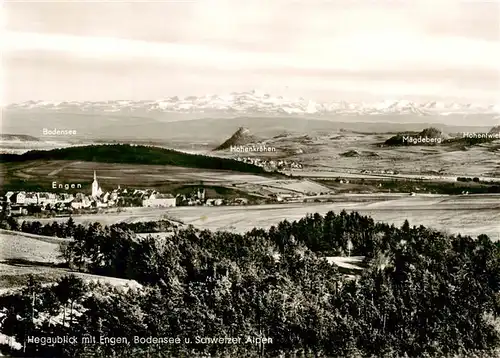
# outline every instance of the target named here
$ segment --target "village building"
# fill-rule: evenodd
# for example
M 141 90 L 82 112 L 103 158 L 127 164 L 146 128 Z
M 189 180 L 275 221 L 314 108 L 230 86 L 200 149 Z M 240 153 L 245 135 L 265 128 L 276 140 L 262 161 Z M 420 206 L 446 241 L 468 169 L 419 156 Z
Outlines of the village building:
M 91 207 L 91 200 L 85 195 L 81 193 L 77 193 L 73 201 L 71 201 L 71 204 L 70 204 L 73 209 L 78 209 L 87 208 Z
M 30 192 L 25 194 L 25 200 L 24 200 L 26 205 L 37 205 L 38 203 L 38 197 L 37 193 L 34 193 Z
M 91 206 L 91 202 L 87 200 L 79 198 L 77 198 L 73 200 L 70 205 L 72 209 L 79 209 L 88 208 Z
M 176 205 L 176 198 L 169 194 L 164 194 L 152 193 L 147 197 L 142 200 L 142 206 L 147 207 L 175 207 Z
M 212 199 L 207 199 L 206 201 L 206 205 L 209 206 L 219 206 L 223 204 L 224 203 L 223 199 L 219 198 L 216 198 Z
M 24 205 L 25 203 L 26 198 L 26 194 L 24 191 L 20 191 L 13 194 L 9 197 L 11 203 L 15 204 Z
M 75 199 L 73 194 L 64 193 L 60 193 L 59 195 L 58 193 L 58 202 L 64 203 L 68 203 Z
M 238 205 L 247 205 L 249 201 L 247 198 L 236 198 L 232 200 L 232 203 Z
M 24 205 L 37 205 L 38 203 L 38 197 L 37 193 L 27 193 L 23 191 L 22 191 L 15 193 L 10 197 L 11 201 L 11 203 L 15 204 Z
M 55 193 L 49 193 L 44 192 L 40 193 L 36 193 L 38 194 L 38 203 L 41 205 L 55 205 L 58 201 L 58 199 Z
M 5 194 L 4 198 L 5 196 L 5 201 L 8 202 L 12 201 L 10 199 L 15 193 L 13 191 L 9 191 Z

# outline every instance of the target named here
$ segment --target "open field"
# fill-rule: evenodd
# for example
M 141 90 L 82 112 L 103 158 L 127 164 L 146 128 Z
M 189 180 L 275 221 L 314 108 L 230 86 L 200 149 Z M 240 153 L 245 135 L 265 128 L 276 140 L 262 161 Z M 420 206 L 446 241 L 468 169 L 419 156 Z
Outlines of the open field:
M 58 244 L 66 240 L 53 237 L 49 237 L 18 232 L 0 230 L 0 261 L 11 260 L 25 260 L 42 263 L 58 263 L 62 262 L 58 258 Z
M 122 222 L 152 221 L 167 217 L 202 228 L 243 232 L 256 227 L 268 228 L 286 219 L 290 221 L 298 220 L 310 212 L 324 214 L 330 211 L 339 212 L 344 209 L 349 212 L 356 211 L 363 215 L 369 215 L 375 220 L 401 225 L 405 219 L 409 220 L 411 225 L 423 225 L 455 234 L 461 233 L 474 236 L 485 233 L 495 239 L 500 239 L 500 194 L 487 194 L 485 195 L 451 196 L 439 195 L 419 195 L 412 197 L 405 195 L 342 195 L 334 197 L 338 202 L 328 203 L 298 203 L 246 206 L 194 207 L 180 207 L 164 209 L 144 208 L 132 208 L 120 213 L 74 216 L 75 223 L 89 223 L 97 221 L 107 225 Z M 55 219 L 33 219 L 43 222 L 66 221 L 67 217 Z
M 3 294 L 11 290 L 15 290 L 25 285 L 28 280 L 29 275 L 33 275 L 44 283 L 49 284 L 53 283 L 64 276 L 70 274 L 77 276 L 87 282 L 97 282 L 105 284 L 109 284 L 113 286 L 137 288 L 142 286 L 134 280 L 129 280 L 106 276 L 102 276 L 73 271 L 68 269 L 55 267 L 47 267 L 26 263 L 0 263 L 0 294 Z
M 191 211 L 178 208 L 168 213 L 174 218 L 181 220 L 185 223 L 213 229 L 223 229 L 241 231 L 250 230 L 253 226 L 266 228 L 285 219 L 292 221 L 300 219 L 308 213 L 318 213 L 323 214 L 332 210 L 338 212 L 344 209 L 349 212 L 356 211 L 363 215 L 368 215 L 377 220 L 400 225 L 407 219 L 414 225 L 423 225 L 450 232 L 472 235 L 487 234 L 496 239 L 500 237 L 500 194 L 489 198 L 483 196 L 474 198 L 470 196 L 464 197 L 412 197 L 390 200 L 377 200 L 370 203 L 360 203 L 354 202 L 310 204 L 304 205 L 304 203 L 247 207 L 219 207 L 214 209 L 201 207 Z
M 382 193 L 386 194 L 395 193 L 437 194 L 448 195 L 477 194 L 493 194 L 500 193 L 500 185 L 497 183 L 488 183 L 469 181 L 470 182 L 456 181 L 452 182 L 423 180 L 387 179 L 383 179 L 349 178 L 348 183 L 340 181 L 333 178 L 325 179 L 314 179 L 333 190 L 338 194 L 355 193 L 363 194 Z M 317 201 L 314 197 L 312 201 Z
M 97 172 L 100 185 L 105 190 L 110 190 L 115 188 L 119 185 L 126 188 L 154 188 L 164 191 L 169 191 L 181 185 L 189 185 L 221 186 L 259 195 L 274 193 L 314 193 L 329 192 L 330 190 L 324 186 L 307 180 L 287 179 L 276 178 L 253 174 L 247 174 L 221 170 L 213 170 L 156 165 L 144 165 L 109 163 L 100 163 L 81 161 L 33 161 L 29 162 L 2 164 L 0 165 L 4 189 L 10 186 L 35 187 L 52 190 L 52 182 L 73 184 L 82 183 L 82 189 L 73 189 L 77 191 L 89 191 L 93 177 L 93 170 Z
M 218 183 L 231 181 L 248 182 L 259 182 L 267 178 L 258 175 L 235 173 L 230 171 L 198 169 L 164 165 L 146 165 L 111 163 L 104 163 L 80 161 L 60 161 L 50 160 L 48 161 L 37 161 L 3 164 L 3 168 L 8 171 L 9 177 L 29 179 L 42 183 L 61 182 L 66 181 L 88 183 L 89 188 L 93 178 L 93 170 L 97 171 L 100 183 L 104 187 L 108 186 L 115 187 L 119 184 L 123 186 L 155 186 L 164 182 L 171 182 L 198 183 L 204 181 Z
M 325 179 L 325 180 L 337 178 L 369 179 L 382 180 L 393 180 L 424 181 L 447 182 L 456 182 L 459 175 L 455 176 L 437 175 L 421 174 L 423 175 L 411 174 L 370 174 L 335 171 L 296 171 L 293 176 L 299 177 L 319 179 Z M 500 177 L 478 176 L 479 179 L 484 182 L 500 182 Z
M 0 153 L 22 154 L 30 150 L 49 150 L 64 147 L 68 147 L 77 144 L 66 141 L 59 141 L 45 140 L 37 141 L 29 140 L 31 141 L 11 140 L 0 140 Z

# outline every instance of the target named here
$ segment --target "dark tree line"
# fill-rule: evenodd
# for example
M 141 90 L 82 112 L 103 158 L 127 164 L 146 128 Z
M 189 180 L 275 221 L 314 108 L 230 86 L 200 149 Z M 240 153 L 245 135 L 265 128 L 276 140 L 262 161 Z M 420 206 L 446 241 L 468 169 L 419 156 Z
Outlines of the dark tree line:
M 81 224 L 76 225 L 72 217 L 70 217 L 66 223 L 54 221 L 44 225 L 38 221 L 23 221 L 21 225 L 19 225 L 15 218 L 10 217 L 3 221 L 0 220 L 0 223 L 4 222 L 3 228 L 33 234 L 48 236 L 55 236 L 61 238 L 73 238 L 76 230 L 80 233 L 93 229 L 91 228 L 97 224 L 86 227 Z M 155 233 L 169 231 L 177 228 L 177 224 L 167 220 L 161 220 L 159 221 L 155 221 L 131 223 L 119 223 L 111 225 L 107 230 L 114 228 L 125 230 L 129 230 L 135 233 Z
M 380 223 L 356 213 L 329 213 L 324 216 L 314 214 L 292 223 L 284 221 L 269 230 L 255 229 L 244 234 L 191 229 L 176 230 L 169 238 L 138 237 L 128 224 L 106 227 L 96 223 L 87 227 L 77 225 L 63 253 L 70 264 L 84 272 L 137 280 L 143 288 L 123 290 L 104 285 L 88 285 L 72 278 L 65 278 L 54 286 L 42 287 L 33 283 L 23 292 L 2 297 L 0 303 L 9 323 L 3 325 L 2 332 L 15 337 L 18 342 L 23 342 L 27 332 L 41 336 L 58 334 L 105 336 L 177 337 L 192 339 L 192 344 L 70 345 L 43 346 L 29 343 L 23 356 L 64 357 L 97 356 L 151 357 L 238 356 L 275 356 L 282 354 L 316 357 L 391 357 L 400 356 L 419 357 L 474 356 L 478 351 L 489 357 L 498 346 L 498 333 L 495 324 L 500 308 L 499 292 L 500 278 L 500 246 L 483 234 L 476 239 L 465 236 L 450 236 L 422 227 L 411 227 L 407 221 L 401 228 Z M 328 255 L 342 256 L 350 253 L 366 257 L 367 267 L 357 278 L 348 277 L 321 257 Z M 196 344 L 196 337 L 265 337 L 274 339 L 270 344 Z

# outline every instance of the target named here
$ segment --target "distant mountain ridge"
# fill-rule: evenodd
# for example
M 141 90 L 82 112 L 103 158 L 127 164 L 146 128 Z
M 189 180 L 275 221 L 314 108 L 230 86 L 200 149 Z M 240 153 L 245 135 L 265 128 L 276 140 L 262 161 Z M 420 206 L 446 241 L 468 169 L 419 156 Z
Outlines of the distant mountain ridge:
M 135 113 L 165 112 L 188 113 L 226 113 L 238 115 L 245 114 L 312 114 L 316 115 L 331 114 L 356 115 L 410 114 L 423 116 L 428 115 L 438 115 L 486 113 L 496 114 L 500 112 L 500 104 L 494 104 L 486 106 L 471 104 L 435 102 L 418 103 L 407 100 L 389 100 L 373 103 L 336 101 L 322 103 L 302 98 L 290 99 L 259 92 L 254 90 L 249 92 L 235 92 L 225 95 L 188 96 L 182 99 L 176 96 L 155 100 L 74 101 L 65 102 L 45 101 L 30 101 L 8 105 L 5 109 L 18 110 L 33 110 L 63 112 L 68 111 L 86 113 L 90 112 L 107 113 Z
M 0 133 L 0 140 L 3 141 L 16 141 L 27 142 L 34 141 L 38 142 L 41 140 L 38 138 L 30 135 L 20 134 L 10 134 Z

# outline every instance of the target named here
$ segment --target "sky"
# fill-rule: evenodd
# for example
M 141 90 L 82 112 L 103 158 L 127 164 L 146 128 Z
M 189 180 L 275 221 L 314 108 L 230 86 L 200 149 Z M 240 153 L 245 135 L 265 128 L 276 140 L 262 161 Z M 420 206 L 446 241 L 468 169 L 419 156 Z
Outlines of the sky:
M 256 89 L 276 95 L 307 98 L 319 101 L 368 101 L 406 98 L 418 101 L 443 100 L 495 104 L 500 102 L 500 1 L 416 0 L 386 0 L 302 1 L 282 0 L 222 1 L 216 0 L 141 2 L 96 2 L 67 0 L 48 2 L 5 1 L 3 5 L 2 62 L 2 103 L 36 100 L 73 100 L 158 99 L 169 96 L 219 94 Z

